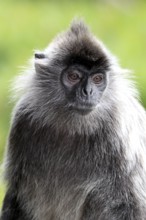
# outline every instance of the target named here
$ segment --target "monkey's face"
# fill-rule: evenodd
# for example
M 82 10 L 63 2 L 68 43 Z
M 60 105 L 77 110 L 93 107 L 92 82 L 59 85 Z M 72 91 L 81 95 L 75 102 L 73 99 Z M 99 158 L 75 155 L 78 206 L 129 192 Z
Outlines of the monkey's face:
M 61 78 L 61 83 L 63 88 L 65 92 L 66 99 L 70 110 L 76 111 L 77 112 L 81 114 L 86 114 L 90 112 L 95 109 L 98 105 L 99 102 L 106 87 L 107 83 L 107 78 L 106 73 L 103 69 L 98 66 L 93 66 L 89 68 L 88 68 L 83 65 L 78 64 L 74 64 L 62 71 Z
M 61 115 L 65 113 L 67 115 L 74 112 L 83 115 L 87 114 L 91 112 L 97 108 L 103 96 L 103 94 L 107 86 L 108 77 L 108 73 L 111 65 L 107 53 L 106 49 L 94 38 L 83 24 L 79 24 L 77 25 L 73 25 L 70 30 L 65 33 L 58 38 L 42 53 L 35 53 L 35 63 L 36 77 L 37 87 L 36 85 L 37 94 L 40 93 L 37 105 L 41 106 L 43 109 L 43 113 L 48 111 L 57 112 Z

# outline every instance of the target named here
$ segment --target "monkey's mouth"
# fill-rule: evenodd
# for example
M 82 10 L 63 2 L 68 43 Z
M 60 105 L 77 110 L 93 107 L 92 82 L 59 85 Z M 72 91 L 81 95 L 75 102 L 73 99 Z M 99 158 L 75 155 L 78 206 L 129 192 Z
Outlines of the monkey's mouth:
M 83 103 L 85 104 L 76 104 L 78 105 L 74 104 L 70 105 L 69 110 L 70 110 L 77 113 L 81 115 L 86 115 L 90 113 L 94 110 L 96 106 L 90 103 L 85 103 L 87 104 Z

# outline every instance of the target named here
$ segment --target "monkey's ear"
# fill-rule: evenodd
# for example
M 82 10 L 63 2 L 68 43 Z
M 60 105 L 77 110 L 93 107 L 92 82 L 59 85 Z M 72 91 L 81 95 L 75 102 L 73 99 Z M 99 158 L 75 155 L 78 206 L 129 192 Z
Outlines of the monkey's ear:
M 35 59 L 42 59 L 46 58 L 46 57 L 45 53 L 39 51 L 35 51 L 34 55 Z
M 35 50 L 34 57 L 34 64 L 36 72 L 40 73 L 41 72 L 46 72 L 47 70 L 48 62 L 48 58 L 44 52 L 36 51 Z

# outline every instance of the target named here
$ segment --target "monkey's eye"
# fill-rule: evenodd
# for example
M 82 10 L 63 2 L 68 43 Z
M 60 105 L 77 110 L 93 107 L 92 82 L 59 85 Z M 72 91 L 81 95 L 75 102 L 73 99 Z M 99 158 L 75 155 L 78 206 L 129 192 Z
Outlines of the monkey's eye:
M 76 83 L 80 81 L 80 77 L 78 73 L 74 72 L 69 72 L 71 73 L 68 73 L 67 77 L 70 82 L 72 83 Z
M 101 74 L 94 74 L 92 77 L 92 81 L 96 84 L 100 84 L 101 83 L 103 79 L 103 75 Z

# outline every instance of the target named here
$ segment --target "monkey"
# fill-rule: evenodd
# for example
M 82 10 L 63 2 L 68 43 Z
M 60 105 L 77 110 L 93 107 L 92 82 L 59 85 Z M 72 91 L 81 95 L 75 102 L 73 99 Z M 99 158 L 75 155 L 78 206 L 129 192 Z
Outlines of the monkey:
M 16 84 L 16 93 L 20 94 L 13 111 L 10 132 L 8 139 L 7 150 L 5 161 L 5 174 L 7 189 L 3 203 L 1 214 L 1 220 L 121 220 L 146 220 L 146 113 L 139 100 L 139 94 L 129 71 L 122 68 L 118 60 L 90 30 L 83 20 L 74 20 L 68 30 L 58 35 L 43 51 L 36 51 L 28 70 L 22 74 Z

